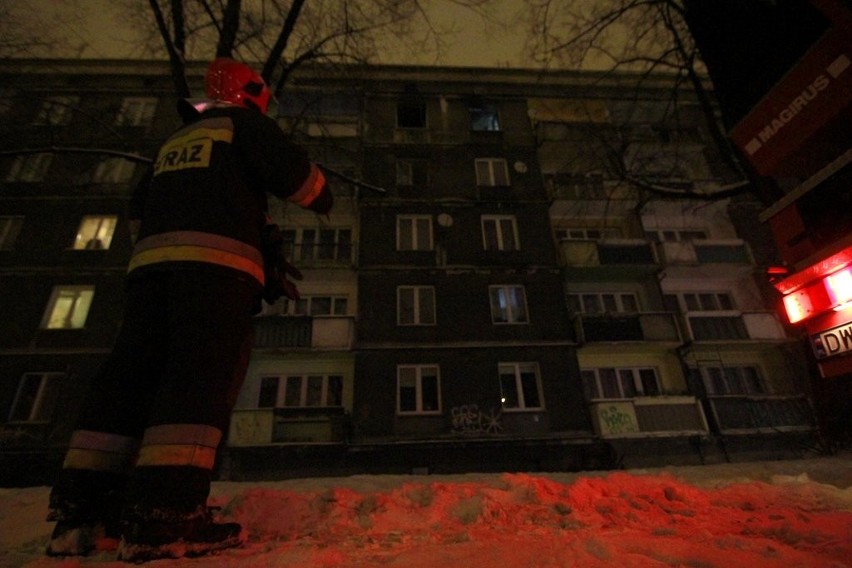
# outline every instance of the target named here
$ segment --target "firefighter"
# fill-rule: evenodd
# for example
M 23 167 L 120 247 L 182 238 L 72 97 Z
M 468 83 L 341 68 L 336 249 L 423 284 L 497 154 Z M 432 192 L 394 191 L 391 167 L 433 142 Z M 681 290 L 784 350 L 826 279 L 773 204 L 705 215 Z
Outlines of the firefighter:
M 259 74 L 246 65 L 228 58 L 217 58 L 206 71 L 206 100 L 182 100 L 178 105 L 185 124 L 168 138 L 130 202 L 131 232 L 138 232 L 128 270 L 124 319 L 112 352 L 95 378 L 70 441 L 70 445 L 50 497 L 48 520 L 57 522 L 46 551 L 54 556 L 87 554 L 97 548 L 117 546 L 120 559 L 133 562 L 205 553 L 242 544 L 244 537 L 239 523 L 216 523 L 207 504 L 216 454 L 245 375 L 253 339 L 252 319 L 267 288 L 295 296 L 295 285 L 286 279 L 287 266 L 264 263 L 262 235 L 267 234 L 267 193 L 320 214 L 327 214 L 334 200 L 322 173 L 302 149 L 289 142 L 274 120 L 265 115 L 272 94 Z

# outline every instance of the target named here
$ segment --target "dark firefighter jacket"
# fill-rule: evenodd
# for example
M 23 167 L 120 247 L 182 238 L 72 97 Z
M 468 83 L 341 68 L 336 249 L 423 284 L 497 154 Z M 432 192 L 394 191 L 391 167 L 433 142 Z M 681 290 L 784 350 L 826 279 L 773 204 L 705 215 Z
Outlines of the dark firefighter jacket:
M 232 269 L 251 276 L 263 287 L 264 273 L 261 252 L 261 231 L 267 215 L 267 192 L 306 208 L 327 188 L 321 170 L 309 161 L 304 150 L 290 143 L 274 120 L 256 111 L 234 106 L 214 107 L 199 113 L 189 111 L 189 123 L 172 134 L 160 149 L 153 167 L 138 186 L 130 204 L 130 218 L 141 220 L 138 237 L 128 269 L 129 273 L 162 267 L 196 266 L 200 263 Z

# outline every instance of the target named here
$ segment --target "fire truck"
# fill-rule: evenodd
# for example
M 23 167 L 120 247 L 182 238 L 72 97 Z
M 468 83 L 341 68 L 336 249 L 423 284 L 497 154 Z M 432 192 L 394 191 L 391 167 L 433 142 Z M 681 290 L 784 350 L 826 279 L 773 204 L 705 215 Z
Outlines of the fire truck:
M 762 212 L 761 220 L 769 226 L 784 265 L 771 268 L 769 276 L 782 298 L 783 311 L 789 323 L 804 328 L 821 377 L 828 379 L 852 375 L 852 104 L 852 9 L 846 0 L 684 0 L 685 18 L 708 70 L 731 140 L 756 180 L 772 181 L 778 198 Z

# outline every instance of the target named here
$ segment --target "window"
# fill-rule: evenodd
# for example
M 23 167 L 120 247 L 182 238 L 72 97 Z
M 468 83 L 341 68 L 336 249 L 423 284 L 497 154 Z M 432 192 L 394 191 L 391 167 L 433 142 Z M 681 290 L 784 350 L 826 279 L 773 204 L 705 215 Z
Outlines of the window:
M 312 316 L 327 315 L 346 315 L 348 306 L 348 299 L 344 296 L 302 296 L 299 300 L 291 301 L 292 309 L 292 315 L 308 315 Z
M 591 293 L 567 294 L 567 303 L 570 311 L 574 313 L 634 313 L 639 311 L 639 305 L 636 295 L 632 293 Z
M 23 225 L 24 217 L 22 216 L 0 216 L 0 250 L 13 250 L 18 236 Z
M 599 229 L 587 228 L 558 228 L 554 230 L 557 240 L 599 240 L 605 238 L 616 238 L 620 236 L 620 231 L 615 228 L 603 228 Z
M 701 230 L 669 229 L 659 229 L 651 231 L 645 231 L 645 236 L 647 240 L 654 242 L 676 242 L 698 240 L 706 239 L 707 235 L 705 231 Z
M 427 124 L 426 121 L 426 106 L 424 102 L 420 102 L 407 101 L 397 103 L 397 128 L 425 128 Z
M 664 301 L 669 311 L 681 311 L 685 312 L 700 311 L 730 311 L 735 309 L 731 294 L 726 292 L 701 292 L 697 293 L 664 294 Z
M 262 377 L 258 401 L 258 408 L 275 408 L 338 407 L 343 405 L 343 377 L 339 375 L 294 375 L 285 377 L 273 376 Z
M 493 158 L 480 158 L 475 160 L 476 181 L 478 186 L 510 186 L 507 162 L 505 159 Z
M 428 163 L 426 160 L 406 159 L 401 159 L 396 161 L 396 184 L 400 186 L 424 186 L 428 185 Z
M 39 111 L 34 120 L 33 124 L 38 125 L 50 125 L 54 126 L 65 125 L 70 122 L 72 115 L 72 109 L 79 103 L 79 97 L 69 96 L 54 96 L 45 98 Z
M 61 381 L 64 377 L 64 373 L 25 373 L 21 379 L 9 415 L 9 422 L 50 422 L 57 403 Z
M 598 399 L 627 399 L 639 396 L 659 396 L 661 392 L 655 368 L 596 368 L 581 370 L 581 375 L 587 394 L 591 400 Z
M 478 104 L 470 107 L 471 129 L 474 131 L 500 131 L 500 123 L 496 105 L 490 104 Z
M 698 341 L 731 340 L 749 339 L 748 331 L 741 317 L 737 316 L 716 316 L 702 317 L 690 316 L 688 320 L 693 339 Z
M 38 182 L 44 180 L 53 157 L 52 154 L 42 153 L 37 154 L 27 154 L 17 156 L 11 167 L 6 179 L 9 182 Z
M 502 406 L 504 410 L 543 409 L 543 402 L 538 367 L 537 363 L 500 363 L 498 369 Z
M 116 118 L 116 126 L 149 126 L 152 124 L 155 112 L 157 107 L 158 99 L 151 97 L 128 97 L 123 100 L 122 106 Z
M 412 250 L 413 251 L 424 251 L 433 250 L 432 217 L 427 215 L 399 215 L 397 218 L 397 250 L 402 251 Z
M 527 323 L 528 319 L 525 292 L 522 286 L 505 285 L 503 286 L 490 286 L 489 291 L 491 307 L 492 323 Z
M 397 325 L 432 325 L 436 324 L 435 303 L 435 289 L 431 286 L 400 286 L 397 290 Z
M 520 249 L 516 219 L 514 216 L 507 216 L 485 215 L 482 219 L 483 242 L 485 250 L 515 251 Z
M 440 414 L 440 398 L 439 367 L 435 365 L 402 365 L 397 367 L 398 384 L 397 395 L 397 408 L 399 414 Z
M 760 373 L 757 367 L 749 365 L 741 366 L 701 366 L 701 375 L 708 395 L 749 395 L 766 394 L 767 391 Z
M 109 248 L 113 237 L 117 221 L 117 216 L 109 215 L 111 216 L 84 216 L 79 227 L 73 246 L 74 250 L 97 250 Z
M 337 263 L 348 263 L 352 257 L 352 231 L 348 228 L 324 228 L 318 229 L 304 228 L 293 230 L 282 230 L 283 244 L 283 254 L 291 261 L 309 262 L 314 261 L 327 261 Z
M 41 325 L 42 329 L 80 329 L 84 326 L 94 293 L 94 286 L 55 286 L 53 291 Z
M 135 169 L 135 164 L 129 160 L 118 157 L 113 157 L 101 161 L 98 164 L 93 175 L 93 181 L 97 183 L 127 183 L 131 178 Z

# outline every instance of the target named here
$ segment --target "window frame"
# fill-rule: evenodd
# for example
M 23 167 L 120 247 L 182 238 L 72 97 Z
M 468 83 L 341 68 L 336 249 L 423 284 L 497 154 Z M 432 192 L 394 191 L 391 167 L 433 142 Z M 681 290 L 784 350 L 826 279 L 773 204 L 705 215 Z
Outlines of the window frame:
M 348 226 L 339 226 L 337 227 L 301 227 L 282 230 L 283 243 L 282 252 L 289 262 L 296 263 L 352 263 L 354 246 L 352 238 L 353 234 L 352 228 Z M 334 242 L 323 241 L 323 232 L 334 231 Z M 329 256 L 322 253 L 326 250 L 330 250 L 332 254 Z M 314 234 L 312 239 L 307 235 L 310 233 Z M 342 238 L 343 234 L 347 235 L 346 239 Z
M 429 363 L 427 364 L 403 364 L 397 365 L 396 412 L 398 416 L 409 416 L 440 415 L 442 411 L 441 382 L 441 374 L 439 364 Z M 402 410 L 402 370 L 414 369 L 415 410 Z M 435 379 L 436 409 L 424 409 L 424 388 L 423 384 L 424 374 L 425 370 L 433 370 Z
M 343 374 L 331 373 L 326 374 L 316 373 L 306 373 L 302 374 L 288 374 L 284 375 L 266 374 L 261 376 L 257 398 L 257 408 L 272 408 L 295 409 L 316 408 L 335 409 L 344 407 L 343 397 L 345 378 Z M 308 404 L 311 379 L 321 379 L 319 404 Z M 275 380 L 273 405 L 262 404 L 265 393 L 264 383 L 271 379 Z M 299 393 L 298 404 L 288 404 L 288 385 L 297 380 L 299 381 L 298 389 Z M 330 398 L 338 388 L 337 395 L 339 399 L 339 404 L 330 404 Z M 335 378 L 339 382 L 335 389 L 332 383 Z
M 114 237 L 118 221 L 118 215 L 84 215 L 81 219 L 74 241 L 71 246 L 71 250 L 106 250 L 110 248 L 111 242 Z M 84 234 L 84 227 L 88 221 L 94 221 L 98 224 L 92 233 L 90 237 Z M 111 220 L 112 226 L 104 229 L 104 223 Z M 96 246 L 96 242 L 100 242 L 100 246 Z
M 434 228 L 432 215 L 410 214 L 400 214 L 396 216 L 396 250 L 400 252 L 417 251 L 434 251 Z M 428 223 L 428 242 L 425 247 L 421 247 L 419 241 L 416 221 L 424 221 Z M 401 223 L 406 221 L 411 222 L 411 239 L 410 248 L 403 248 L 402 243 L 403 232 Z
M 707 395 L 715 397 L 728 396 L 740 397 L 745 396 L 758 396 L 770 394 L 763 372 L 760 366 L 756 364 L 728 365 L 724 364 L 716 365 L 702 365 L 698 367 L 700 376 Z M 723 385 L 726 392 L 717 392 L 717 385 Z M 747 377 L 747 371 L 753 372 L 752 377 Z M 750 386 L 751 378 L 756 382 Z M 738 384 L 741 388 L 731 388 Z M 752 388 L 756 384 L 759 388 Z
M 39 126 L 65 126 L 70 123 L 73 115 L 73 108 L 80 103 L 80 97 L 73 95 L 50 95 L 42 98 L 42 101 L 38 111 L 33 120 L 32 125 Z M 56 109 L 63 109 L 57 113 Z
M 13 162 L 5 178 L 5 182 L 20 183 L 39 183 L 45 180 L 53 160 L 53 154 L 45 152 L 18 155 Z
M 538 362 L 498 362 L 498 383 L 500 390 L 502 412 L 538 412 L 546 409 L 540 370 Z M 527 394 L 523 385 L 524 369 L 534 375 L 536 393 L 539 403 L 536 407 L 527 403 Z M 518 406 L 506 406 L 507 399 L 503 379 L 510 375 L 514 377 L 514 393 Z
M 496 158 L 491 157 L 487 158 L 475 158 L 474 163 L 475 168 L 476 185 L 479 187 L 510 187 L 512 182 L 509 171 L 508 162 L 505 158 Z M 487 165 L 488 169 L 488 179 L 483 179 L 481 172 L 481 165 Z M 498 175 L 496 174 L 498 166 L 499 167 L 506 183 L 498 183 Z
M 16 243 L 24 224 L 25 216 L 21 215 L 2 215 L 0 218 L 0 251 L 11 251 L 15 249 Z
M 502 132 L 499 108 L 497 104 L 491 103 L 484 103 L 477 105 L 469 105 L 468 108 L 470 119 L 471 132 Z M 476 128 L 477 124 L 483 120 L 488 123 L 488 127 Z
M 437 325 L 436 318 L 436 296 L 435 287 L 430 285 L 401 285 L 397 287 L 397 326 L 433 326 Z M 404 312 L 402 308 L 403 294 L 404 291 L 412 291 L 412 321 L 408 322 L 404 321 L 402 317 Z M 431 294 L 431 314 L 426 314 L 427 321 L 424 321 L 423 313 L 423 307 L 424 301 L 428 301 L 428 298 L 423 298 L 422 294 Z
M 635 292 L 623 291 L 608 291 L 606 292 L 572 292 L 566 294 L 566 302 L 571 313 L 587 314 L 634 314 L 641 313 L 641 306 L 638 296 Z M 591 311 L 587 310 L 587 298 L 594 298 L 596 305 L 602 309 L 595 311 Z M 625 309 L 625 297 L 631 298 L 636 308 L 635 310 Z M 615 304 L 616 310 L 611 310 L 607 309 L 607 302 L 605 297 L 611 296 Z M 576 298 L 576 302 L 572 301 L 572 298 Z M 575 310 L 575 306 L 580 308 Z
M 406 158 L 398 158 L 396 161 L 396 171 L 395 184 L 400 187 L 421 187 L 429 185 L 429 161 L 424 159 Z
M 24 372 L 20 379 L 7 418 L 7 424 L 43 424 L 50 423 L 55 412 L 59 397 L 57 392 L 50 393 L 48 388 L 59 390 L 61 382 L 67 375 L 63 372 Z M 16 418 L 25 393 L 25 386 L 26 380 L 31 377 L 38 377 L 39 382 L 35 395 L 30 404 L 26 419 Z M 50 406 L 46 409 L 42 408 L 45 404 Z
M 488 290 L 492 324 L 497 325 L 528 325 L 530 322 L 530 318 L 525 286 L 518 284 L 499 284 L 495 285 L 489 285 Z M 512 296 L 508 291 L 512 289 L 520 290 L 522 299 L 521 314 L 517 314 L 525 319 L 519 319 L 515 317 L 511 302 L 509 301 Z M 503 291 L 506 303 L 505 311 L 500 306 L 498 297 L 498 304 L 495 309 L 494 299 L 495 300 L 494 291 Z M 496 320 L 495 316 L 496 310 L 505 314 L 505 321 Z
M 95 290 L 95 285 L 54 285 L 42 318 L 40 326 L 40 330 L 76 330 L 85 329 L 89 313 L 94 300 Z M 54 318 L 54 314 L 64 293 L 75 293 L 71 301 L 71 308 L 66 316 L 61 319 L 67 322 L 71 322 L 75 319 L 75 313 L 78 308 L 78 304 L 87 292 L 89 293 L 88 300 L 83 306 L 84 311 L 79 325 L 72 325 L 52 326 L 50 325 Z
M 150 127 L 153 123 L 159 103 L 159 97 L 134 96 L 132 97 L 125 97 L 122 101 L 122 105 L 117 114 L 115 120 L 115 126 L 122 127 Z
M 656 367 L 648 366 L 636 366 L 634 367 L 599 367 L 581 368 L 581 380 L 590 401 L 613 400 L 630 400 L 643 397 L 663 396 L 663 392 L 659 373 Z M 606 396 L 608 389 L 604 383 L 608 378 L 601 375 L 603 371 L 612 371 L 612 378 L 616 380 L 613 386 L 618 390 L 618 397 Z M 649 370 L 653 375 L 655 393 L 646 393 L 646 387 L 643 372 L 647 373 Z M 631 390 L 625 389 L 625 383 L 627 373 L 632 384 Z M 593 378 L 593 383 L 589 383 Z
M 504 215 L 488 214 L 481 216 L 481 227 L 483 243 L 483 250 L 490 251 L 503 251 L 508 252 L 521 250 L 521 246 L 519 236 L 517 219 L 515 215 Z M 494 235 L 496 239 L 496 247 L 492 248 L 489 245 L 488 232 L 486 227 L 487 223 L 494 223 Z M 511 238 L 510 247 L 507 246 L 503 222 L 506 221 L 510 223 Z

